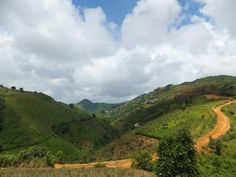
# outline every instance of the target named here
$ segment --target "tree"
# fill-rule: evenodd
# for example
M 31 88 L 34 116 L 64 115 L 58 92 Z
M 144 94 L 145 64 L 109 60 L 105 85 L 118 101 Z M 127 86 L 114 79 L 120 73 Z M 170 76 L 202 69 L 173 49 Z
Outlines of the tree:
M 166 137 L 161 140 L 159 146 L 157 150 L 158 151 L 159 159 L 157 162 L 156 171 L 157 176 L 162 177 L 174 177 L 178 176 L 185 177 L 191 177 L 196 176 L 197 172 L 195 152 L 194 143 L 192 139 L 191 135 L 189 131 L 185 129 L 183 129 L 172 135 Z
M 11 90 L 16 90 L 16 88 L 17 87 L 13 86 L 12 85 Z
M 153 167 L 153 165 L 151 161 L 152 161 L 152 157 L 150 153 L 149 152 L 145 150 L 142 150 L 135 155 L 135 160 L 133 165 L 137 168 L 149 171 L 152 171 Z
M 70 103 L 72 104 L 69 104 L 69 106 L 72 110 L 74 108 L 74 104 Z
M 20 92 L 23 92 L 25 90 L 23 88 L 19 88 Z

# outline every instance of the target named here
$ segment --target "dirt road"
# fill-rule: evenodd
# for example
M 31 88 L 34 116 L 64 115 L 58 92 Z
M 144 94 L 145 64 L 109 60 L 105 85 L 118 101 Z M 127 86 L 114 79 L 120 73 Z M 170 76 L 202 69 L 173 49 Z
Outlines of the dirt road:
M 204 146 L 205 147 L 208 145 L 210 138 L 215 139 L 216 139 L 224 135 L 228 132 L 230 128 L 230 124 L 229 119 L 221 110 L 222 108 L 231 104 L 232 104 L 236 103 L 236 100 L 232 101 L 230 101 L 224 104 L 219 106 L 213 107 L 213 111 L 214 111 L 217 117 L 217 121 L 216 125 L 213 130 L 212 130 L 207 134 L 197 140 L 195 144 L 197 151 L 200 152 L 204 150 Z
M 84 164 L 56 164 L 53 166 L 57 169 L 66 168 L 90 168 L 98 166 L 104 166 L 108 168 L 130 168 L 132 164 L 133 160 L 131 159 L 127 159 L 123 160 L 109 161 L 99 162 Z

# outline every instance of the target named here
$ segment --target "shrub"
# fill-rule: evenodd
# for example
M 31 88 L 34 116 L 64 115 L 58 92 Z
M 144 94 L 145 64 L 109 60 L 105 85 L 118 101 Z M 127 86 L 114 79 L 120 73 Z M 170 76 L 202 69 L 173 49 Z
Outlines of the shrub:
M 216 140 L 210 139 L 210 141 L 208 145 L 208 147 L 209 147 L 215 151 L 213 152 L 217 155 L 221 155 L 222 151 L 222 141 L 220 140 Z
M 133 166 L 139 169 L 142 169 L 148 171 L 152 171 L 153 167 L 152 161 L 152 157 L 150 153 L 149 152 L 145 150 L 142 150 L 135 155 L 135 160 L 133 164 Z
M 16 90 L 16 88 L 17 87 L 13 86 L 12 85 L 11 90 Z
M 191 177 L 196 176 L 197 172 L 196 160 L 195 153 L 194 143 L 192 139 L 191 135 L 189 131 L 185 129 L 181 130 L 175 134 L 166 137 L 161 140 L 159 146 L 157 150 L 160 158 L 157 162 L 156 171 L 157 176 L 162 177 L 178 176 L 185 177 Z
M 69 107 L 72 109 L 74 109 L 74 104 L 70 103 L 72 104 L 69 104 Z
M 64 161 L 64 153 L 62 151 L 58 151 L 56 154 L 56 159 L 57 163 L 64 163 L 65 159 Z
M 27 150 L 23 150 L 17 155 L 12 155 L 8 154 L 0 155 L 0 167 L 20 167 L 18 166 L 25 167 L 46 167 L 46 166 L 50 167 L 54 165 L 55 161 L 56 158 L 45 148 L 43 147 L 32 147 Z

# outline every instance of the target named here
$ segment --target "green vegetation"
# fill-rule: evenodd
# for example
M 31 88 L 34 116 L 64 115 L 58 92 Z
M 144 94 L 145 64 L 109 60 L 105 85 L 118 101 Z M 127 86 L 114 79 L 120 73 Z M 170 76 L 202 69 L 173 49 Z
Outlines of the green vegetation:
M 156 150 L 156 146 L 158 141 L 155 139 L 144 136 L 138 135 L 132 132 L 128 132 L 110 143 L 101 148 L 95 153 L 96 157 L 96 160 L 100 161 L 107 160 L 114 160 L 125 159 L 134 158 L 137 153 L 144 149 L 149 151 L 150 153 L 154 153 Z
M 154 166 L 154 164 L 152 162 L 152 156 L 149 152 L 145 150 L 142 150 L 138 152 L 135 156 L 135 160 L 133 164 L 131 165 L 134 166 L 135 168 L 142 169 L 148 171 L 152 171 Z
M 159 88 L 147 94 L 144 94 L 132 100 L 122 104 L 112 109 L 107 110 L 106 113 L 99 115 L 113 122 L 111 123 L 119 128 L 123 128 L 129 130 L 134 128 L 134 124 L 139 123 L 141 124 L 156 118 L 157 117 L 175 110 L 193 105 L 200 104 L 210 101 L 203 96 L 206 95 L 213 95 L 232 96 L 236 96 L 236 77 L 230 76 L 215 76 L 213 77 L 208 77 L 204 78 L 191 82 L 186 82 L 182 84 L 178 85 L 168 85 L 164 87 Z M 211 98 L 211 100 L 218 99 L 216 98 Z
M 85 99 L 81 101 L 77 104 L 76 104 L 79 108 L 83 109 L 88 112 L 91 113 L 99 113 L 97 114 L 102 113 L 100 114 L 105 113 L 107 112 L 105 111 L 111 110 L 109 109 L 115 108 L 120 105 L 122 104 L 115 104 L 99 103 L 94 103 L 87 99 Z
M 70 106 L 60 102 L 57 102 L 50 97 L 42 93 L 24 92 L 13 89 L 11 90 L 1 86 L 0 91 L 0 145 L 2 153 L 6 154 L 7 152 L 15 154 L 19 153 L 19 151 L 26 149 L 32 146 L 43 146 L 47 147 L 49 151 L 56 155 L 57 151 L 62 151 L 65 155 L 65 161 L 91 161 L 90 155 L 95 150 L 114 139 L 116 132 L 106 121 L 99 120 L 78 108 Z
M 236 159 L 236 104 L 233 104 L 223 108 L 223 112 L 230 118 L 231 129 L 230 130 L 225 136 L 221 138 L 222 144 L 222 155 L 228 157 L 234 157 L 232 158 Z
M 199 174 L 196 176 L 203 177 L 235 177 L 236 175 L 236 159 L 229 158 L 221 156 L 212 155 L 208 154 L 209 155 L 199 155 L 197 158 L 197 162 Z
M 51 169 L 0 169 L 1 177 L 10 177 L 8 176 L 15 177 L 23 177 L 21 176 L 28 177 L 63 177 L 67 176 L 74 177 L 135 177 L 133 176 L 140 177 L 152 177 L 156 176 L 152 173 L 149 173 L 144 171 L 131 169 L 118 169 L 98 168 L 93 168 L 89 169 L 63 169 L 59 170 Z
M 46 147 L 32 147 L 28 149 L 20 151 L 17 155 L 7 154 L 0 155 L 0 167 L 31 167 L 29 168 L 38 167 L 53 167 L 54 165 L 54 163 L 60 163 L 64 162 L 63 152 L 62 151 L 58 151 L 56 156 L 53 156 L 50 151 L 48 151 Z
M 97 149 L 108 143 L 112 140 L 114 139 L 117 134 L 117 131 L 105 121 L 96 119 L 97 118 L 90 117 L 92 118 L 81 120 L 74 120 L 64 123 L 61 124 L 57 126 L 53 126 L 53 129 L 55 133 L 73 144 L 78 147 L 84 148 L 88 150 L 95 149 Z
M 172 112 L 157 118 L 156 120 L 152 121 L 137 129 L 136 132 L 143 135 L 158 138 L 160 139 L 171 133 L 173 133 L 183 128 L 188 128 L 191 132 L 194 138 L 198 138 L 202 135 L 206 133 L 214 127 L 216 120 L 215 116 L 212 110 L 213 105 L 220 103 L 218 102 L 209 102 L 211 103 L 207 103 L 199 105 L 192 106 L 190 107 Z
M 159 157 L 160 157 L 158 161 L 157 160 L 156 172 L 157 176 L 162 177 L 178 176 L 185 177 L 192 177 L 196 176 L 197 172 L 196 160 L 195 153 L 194 143 L 191 136 L 191 133 L 185 129 L 183 129 L 174 134 L 167 136 L 169 137 L 164 137 L 160 142 L 157 152 Z
M 0 85 L 0 159 L 2 166 L 15 166 L 36 167 L 51 166 L 56 160 L 61 163 L 72 162 L 85 162 L 116 159 L 131 158 L 136 157 L 135 167 L 147 170 L 151 170 L 150 155 L 148 150 L 151 154 L 155 152 L 157 140 L 148 137 L 164 139 L 184 128 L 188 128 L 195 139 L 208 132 L 215 124 L 216 119 L 212 109 L 213 105 L 220 104 L 223 98 L 217 95 L 226 96 L 236 96 L 236 78 L 228 76 L 218 76 L 216 77 L 209 77 L 178 85 L 169 85 L 157 89 L 152 92 L 140 96 L 130 101 L 120 104 L 93 103 L 88 100 L 84 100 L 78 104 L 66 104 L 56 101 L 52 98 L 44 94 L 35 92 L 28 92 L 21 88 L 19 90 L 13 86 L 10 90 Z M 231 105 L 224 108 L 224 112 L 231 118 L 232 129 L 228 133 L 218 141 L 212 141 L 210 146 L 215 154 L 209 155 L 199 155 L 197 158 L 199 176 L 235 176 L 236 140 L 236 105 Z M 92 169 L 70 170 L 50 170 L 36 169 L 32 170 L 12 169 L 2 170 L 0 175 L 11 176 L 17 175 L 32 176 L 66 176 L 80 175 L 85 176 L 127 176 L 137 176 L 154 175 L 140 171 L 130 170 L 108 169 L 104 168 L 104 164 L 102 162 Z M 159 156 L 167 155 L 171 156 L 164 160 L 174 160 L 172 156 L 176 155 L 182 159 L 178 163 L 174 163 L 176 171 L 188 172 L 192 170 L 193 175 L 195 172 L 195 168 L 191 169 L 191 163 L 184 163 L 184 171 L 180 164 L 189 157 L 193 166 L 195 162 L 193 155 L 193 151 L 188 151 L 190 145 L 183 146 L 184 142 L 192 143 L 185 133 L 187 141 L 182 141 L 177 138 L 168 139 L 173 143 L 161 143 L 159 149 Z M 156 171 L 171 169 L 172 162 L 166 165 L 166 162 L 161 160 Z M 187 156 L 185 152 L 189 152 L 192 156 Z M 174 149 L 170 153 L 169 149 Z M 34 155 L 36 151 L 39 155 Z M 26 157 L 22 161 L 22 156 Z

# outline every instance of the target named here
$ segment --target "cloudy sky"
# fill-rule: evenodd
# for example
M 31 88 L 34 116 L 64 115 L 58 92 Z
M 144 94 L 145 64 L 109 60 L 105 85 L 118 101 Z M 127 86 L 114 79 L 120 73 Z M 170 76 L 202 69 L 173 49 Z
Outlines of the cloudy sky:
M 170 83 L 174 84 L 195 79 L 203 76 L 224 74 L 229 75 L 236 75 L 236 0 L 230 0 L 72 0 L 0 0 L 0 83 L 6 86 L 13 86 L 22 87 L 26 90 L 37 90 L 50 95 L 56 99 L 67 103 L 76 102 L 84 98 L 88 98 L 94 101 L 105 102 L 118 102 L 126 100 L 159 87 Z

